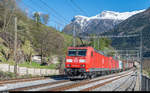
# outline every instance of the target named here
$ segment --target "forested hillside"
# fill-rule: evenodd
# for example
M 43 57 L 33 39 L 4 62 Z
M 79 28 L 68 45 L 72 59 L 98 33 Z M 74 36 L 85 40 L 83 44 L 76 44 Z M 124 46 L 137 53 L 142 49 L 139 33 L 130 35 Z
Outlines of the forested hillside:
M 3 62 L 14 62 L 14 53 L 15 33 L 15 22 L 14 20 L 16 16 L 17 18 L 17 54 L 17 62 L 21 63 L 22 62 L 31 62 L 31 57 L 34 55 L 41 55 L 42 57 L 42 62 L 47 62 L 49 65 L 51 62 L 51 56 L 55 55 L 61 57 L 59 58 L 64 58 L 64 55 L 65 57 L 67 47 L 72 45 L 72 36 L 67 35 L 62 32 L 58 31 L 54 28 L 52 27 L 46 26 L 47 22 L 48 22 L 51 15 L 43 14 L 44 15 L 40 15 L 38 12 L 34 13 L 32 18 L 27 17 L 26 13 L 23 12 L 16 3 L 15 0 L 1 0 L 0 3 L 0 60 Z M 77 38 L 77 43 L 80 44 L 79 38 L 78 40 Z
M 41 64 L 53 65 L 52 60 L 52 56 L 57 56 L 59 63 L 55 68 L 63 69 L 65 56 L 67 51 L 67 47 L 72 46 L 73 44 L 73 37 L 72 35 L 68 35 L 55 29 L 55 28 L 48 26 L 47 25 L 47 24 L 50 20 L 51 15 L 45 14 L 41 14 L 37 12 L 34 13 L 31 18 L 28 17 L 26 13 L 21 10 L 15 1 L 17 0 L 1 0 L 0 3 L 0 58 L 1 62 L 14 63 L 16 62 L 20 64 L 27 64 L 27 63 L 32 65 L 32 61 L 31 59 L 33 55 L 41 55 Z M 92 46 L 97 49 L 100 50 L 104 51 L 104 53 L 109 54 L 107 55 L 113 56 L 114 52 L 114 49 L 110 46 L 111 42 L 112 41 L 105 38 L 104 38 L 96 40 L 94 39 L 87 40 L 83 40 L 84 44 Z M 80 45 L 82 44 L 80 39 L 76 37 L 76 45 Z M 15 28 L 17 28 L 17 39 L 15 40 Z M 17 27 L 15 27 L 15 18 L 17 18 L 16 25 L 17 23 Z M 17 56 L 15 61 L 15 48 L 16 50 L 16 54 Z M 15 42 L 17 43 L 16 49 L 15 46 Z
M 139 49 L 141 41 L 141 37 L 142 37 L 143 45 L 143 56 L 146 57 L 150 57 L 149 53 L 150 43 L 149 44 L 150 36 L 150 8 L 148 8 L 148 9 L 140 13 L 134 15 L 122 22 L 118 25 L 112 30 L 108 32 L 104 33 L 107 35 L 121 35 L 119 36 L 124 35 L 139 35 L 135 37 L 121 38 L 116 38 L 112 39 L 112 46 L 118 48 L 120 47 L 126 49 Z

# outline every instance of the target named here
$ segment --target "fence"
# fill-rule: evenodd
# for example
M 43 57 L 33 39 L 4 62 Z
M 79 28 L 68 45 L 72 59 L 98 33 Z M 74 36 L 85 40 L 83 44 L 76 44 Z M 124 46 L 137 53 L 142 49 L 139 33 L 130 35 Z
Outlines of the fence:
M 19 75 L 29 75 L 27 74 L 36 75 L 58 75 L 59 74 L 59 70 L 55 70 L 51 69 L 53 70 L 47 69 L 41 69 L 33 68 L 21 67 L 17 67 L 17 71 Z M 0 70 L 6 72 L 14 72 L 14 66 L 12 66 L 8 64 L 0 64 Z
M 145 91 L 150 91 L 150 78 L 149 78 L 146 76 L 142 76 L 142 89 L 140 90 Z

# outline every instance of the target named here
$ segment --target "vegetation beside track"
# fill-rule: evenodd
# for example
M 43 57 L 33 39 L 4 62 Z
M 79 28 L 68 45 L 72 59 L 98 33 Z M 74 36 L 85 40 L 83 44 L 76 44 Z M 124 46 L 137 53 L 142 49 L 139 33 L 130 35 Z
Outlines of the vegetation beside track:
M 51 26 L 47 26 L 47 23 L 51 15 L 45 14 L 39 15 L 37 12 L 30 17 L 27 16 L 25 11 L 22 10 L 19 5 L 19 2 L 15 2 L 18 0 L 1 0 L 0 3 L 0 9 L 1 7 L 0 14 L 0 61 L 3 63 L 8 63 L 14 65 L 14 42 L 15 38 L 14 31 L 14 16 L 11 15 L 15 15 L 18 19 L 17 24 L 17 48 L 16 52 L 17 56 L 17 63 L 19 63 L 19 66 L 35 68 L 46 68 L 55 69 L 59 68 L 56 66 L 59 64 L 53 64 L 52 60 L 51 60 L 54 55 L 60 56 L 64 57 L 66 53 L 67 49 L 67 47 L 72 45 L 72 43 L 73 37 L 62 32 L 61 32 L 56 28 Z M 49 65 L 47 66 L 40 66 L 40 65 L 33 62 L 32 62 L 31 58 L 35 55 L 39 55 L 42 56 L 41 60 L 42 60 L 41 64 L 45 62 Z M 80 44 L 81 42 L 77 37 L 77 44 Z M 14 8 L 13 7 L 17 8 L 12 12 L 10 9 L 10 8 Z M 61 63 L 61 61 L 57 62 L 60 63 Z M 58 60 L 60 59 L 58 56 Z M 38 21 L 35 20 L 38 19 Z
M 1 7 L 0 14 L 0 61 L 3 63 L 8 63 L 12 65 L 14 65 L 14 60 L 16 55 L 14 56 L 15 49 L 14 48 L 15 33 L 14 26 L 14 16 L 11 15 L 15 15 L 18 19 L 17 24 L 17 41 L 16 39 L 17 45 L 16 53 L 17 55 L 16 62 L 17 62 L 19 66 L 35 68 L 46 68 L 55 69 L 59 68 L 62 70 L 60 70 L 61 72 L 64 68 L 64 60 L 66 52 L 68 47 L 73 45 L 72 40 L 73 42 L 73 37 L 72 35 L 68 35 L 60 31 L 57 28 L 49 26 L 47 24 L 51 15 L 45 14 L 40 15 L 37 11 L 30 17 L 27 16 L 26 12 L 22 10 L 16 0 L 1 0 L 0 3 L 0 9 Z M 100 49 L 105 51 L 106 50 L 110 49 L 111 47 L 110 45 L 111 41 L 104 38 L 104 39 L 99 40 L 100 45 Z M 41 64 L 46 62 L 49 65 L 42 66 L 39 64 L 34 63 L 31 59 L 33 55 L 40 55 L 41 57 Z M 58 64 L 53 64 L 52 59 L 51 61 L 53 55 L 57 55 L 59 60 Z M 77 45 L 81 45 L 81 42 L 79 38 L 77 38 L 76 43 Z M 11 12 L 10 8 L 11 10 L 14 6 L 15 10 Z M 92 39 L 91 41 L 91 47 L 93 44 Z M 97 43 L 95 48 L 99 47 L 98 46 Z
M 0 81 L 5 80 L 17 79 L 21 79 L 28 78 L 41 77 L 37 75 L 35 76 L 33 76 L 29 74 L 30 75 L 18 75 L 16 78 L 16 75 L 14 73 L 10 72 L 6 72 L 0 71 Z
M 35 62 L 29 62 L 31 63 L 27 62 L 22 63 L 18 64 L 19 67 L 22 67 L 33 68 L 46 69 L 56 69 L 56 68 L 59 64 L 60 63 L 54 64 L 52 64 L 48 66 L 49 65 L 42 66 L 39 64 Z M 8 64 L 14 66 L 16 64 L 13 62 L 1 62 L 0 64 Z

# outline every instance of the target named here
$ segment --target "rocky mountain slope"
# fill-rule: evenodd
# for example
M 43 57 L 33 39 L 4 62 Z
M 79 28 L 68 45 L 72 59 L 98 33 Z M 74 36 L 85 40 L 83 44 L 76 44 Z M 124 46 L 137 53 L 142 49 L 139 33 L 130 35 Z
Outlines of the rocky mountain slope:
M 118 47 L 124 48 L 135 49 L 139 49 L 140 45 L 140 37 L 141 33 L 140 33 L 142 30 L 143 51 L 144 55 L 150 48 L 150 41 L 149 43 L 150 37 L 150 8 L 140 13 L 136 14 L 122 22 L 116 26 L 113 30 L 114 31 L 111 31 L 104 34 L 111 35 L 133 35 L 137 34 L 140 35 L 136 37 L 124 38 L 118 38 L 120 39 L 116 38 L 112 39 L 113 41 L 112 40 L 112 45 L 117 48 Z
M 111 29 L 112 29 L 118 24 L 130 17 L 131 17 L 131 16 L 144 11 L 145 10 L 137 10 L 139 11 L 125 12 L 121 13 L 112 11 L 104 11 L 99 14 L 95 16 L 90 17 L 82 16 L 79 15 L 74 17 L 72 20 L 72 22 L 66 26 L 63 30 L 63 32 L 67 33 L 68 34 L 72 34 L 73 29 L 75 28 L 76 32 L 79 34 L 85 34 L 83 35 L 90 34 L 98 34 L 109 31 Z

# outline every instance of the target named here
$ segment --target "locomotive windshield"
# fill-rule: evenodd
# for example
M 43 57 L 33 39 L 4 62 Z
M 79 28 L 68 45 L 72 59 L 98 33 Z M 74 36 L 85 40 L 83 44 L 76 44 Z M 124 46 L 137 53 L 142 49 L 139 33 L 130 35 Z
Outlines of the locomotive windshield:
M 84 49 L 79 49 L 81 50 L 77 49 L 73 49 L 68 51 L 68 56 L 86 56 L 86 51 L 88 50 Z

